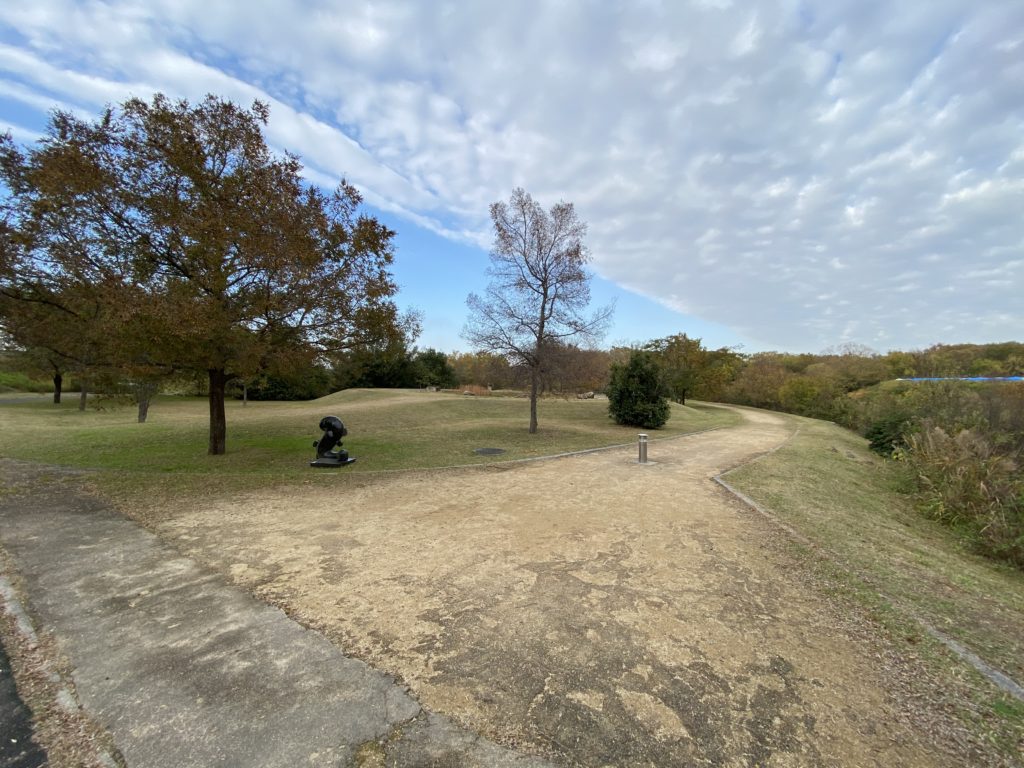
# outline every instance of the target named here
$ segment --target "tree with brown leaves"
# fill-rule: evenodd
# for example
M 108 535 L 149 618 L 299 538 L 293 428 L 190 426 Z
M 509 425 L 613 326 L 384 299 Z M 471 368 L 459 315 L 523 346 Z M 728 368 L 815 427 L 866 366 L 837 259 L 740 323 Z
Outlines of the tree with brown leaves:
M 12 235 L 4 239 L 0 284 L 7 308 L 29 300 L 45 285 L 57 311 L 67 311 L 62 295 L 84 291 L 102 308 L 103 355 L 118 367 L 202 371 L 208 376 L 210 413 L 209 454 L 222 454 L 226 449 L 225 387 L 230 378 L 288 365 L 387 334 L 399 318 L 391 298 L 397 289 L 390 275 L 393 231 L 359 211 L 360 194 L 344 181 L 329 195 L 303 181 L 297 157 L 272 155 L 262 134 L 270 112 L 260 101 L 246 109 L 210 95 L 197 105 L 156 95 L 150 103 L 132 98 L 91 123 L 64 112 L 54 112 L 45 138 L 25 153 L 8 136 L 0 142 L 0 164 L 7 193 L 6 224 Z

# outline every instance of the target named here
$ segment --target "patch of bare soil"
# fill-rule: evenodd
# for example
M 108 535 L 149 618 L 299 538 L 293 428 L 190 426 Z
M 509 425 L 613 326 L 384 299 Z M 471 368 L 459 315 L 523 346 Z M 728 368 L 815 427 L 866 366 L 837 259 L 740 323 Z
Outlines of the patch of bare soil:
M 886 692 L 883 667 L 864 642 L 850 637 L 818 595 L 789 574 L 767 538 L 771 528 L 710 481 L 710 476 L 781 444 L 788 435 L 784 420 L 769 414 L 745 411 L 745 425 L 650 445 L 652 465 L 637 466 L 633 450 L 612 451 L 513 466 L 391 476 L 351 485 L 339 479 L 337 492 L 304 489 L 245 498 L 215 499 L 193 509 L 175 510 L 154 526 L 189 554 L 228 573 L 240 584 L 332 637 L 343 649 L 403 679 L 425 706 L 507 745 L 548 755 L 567 765 L 932 766 L 954 763 L 902 718 Z

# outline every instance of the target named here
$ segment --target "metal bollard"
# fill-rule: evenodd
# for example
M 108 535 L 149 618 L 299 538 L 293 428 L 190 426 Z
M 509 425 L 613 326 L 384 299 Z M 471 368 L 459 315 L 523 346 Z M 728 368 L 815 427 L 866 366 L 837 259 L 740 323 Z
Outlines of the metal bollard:
M 638 463 L 643 464 L 647 464 L 647 453 L 648 435 L 641 433 L 638 436 L 638 448 L 639 452 Z

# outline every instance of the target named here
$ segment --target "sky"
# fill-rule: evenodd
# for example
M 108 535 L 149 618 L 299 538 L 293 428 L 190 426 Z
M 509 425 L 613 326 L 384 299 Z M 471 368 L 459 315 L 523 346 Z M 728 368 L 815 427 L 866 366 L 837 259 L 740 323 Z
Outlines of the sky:
M 370 210 L 397 232 L 394 274 L 401 288 L 397 303 L 423 313 L 420 348 L 463 349 L 467 293 L 483 291 L 493 234 L 487 208 L 521 186 L 545 207 L 571 201 L 587 227 L 595 303 L 616 302 L 615 320 L 604 344 L 628 344 L 684 332 L 711 347 L 817 352 L 851 342 L 884 352 L 946 343 L 1024 340 L 1024 3 L 1019 0 L 852 0 L 561 2 L 337 2 L 153 0 L 6 0 L 0 4 L 0 128 L 26 144 L 38 139 L 55 107 L 93 118 L 107 105 L 159 92 L 196 101 L 210 93 L 248 105 L 258 98 L 272 108 L 266 135 L 271 147 L 299 154 L 310 182 L 332 188 L 342 176 L 359 188 Z

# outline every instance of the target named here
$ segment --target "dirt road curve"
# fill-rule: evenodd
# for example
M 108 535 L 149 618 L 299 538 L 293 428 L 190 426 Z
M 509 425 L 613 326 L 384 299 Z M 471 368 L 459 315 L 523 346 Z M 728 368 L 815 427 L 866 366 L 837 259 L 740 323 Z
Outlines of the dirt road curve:
M 404 679 L 422 704 L 506 745 L 550 756 L 568 765 L 930 766 L 946 764 L 945 758 L 896 718 L 883 692 L 880 669 L 861 643 L 846 638 L 821 598 L 789 577 L 778 549 L 765 543 L 772 528 L 710 481 L 710 476 L 780 444 L 788 435 L 787 422 L 770 414 L 745 411 L 745 425 L 651 445 L 653 465 L 638 466 L 632 449 L 513 466 L 382 477 L 336 495 L 304 490 L 250 498 L 216 499 L 201 508 L 177 511 L 157 528 L 181 548 L 324 632 L 346 651 Z

